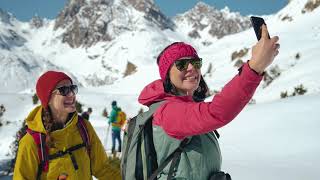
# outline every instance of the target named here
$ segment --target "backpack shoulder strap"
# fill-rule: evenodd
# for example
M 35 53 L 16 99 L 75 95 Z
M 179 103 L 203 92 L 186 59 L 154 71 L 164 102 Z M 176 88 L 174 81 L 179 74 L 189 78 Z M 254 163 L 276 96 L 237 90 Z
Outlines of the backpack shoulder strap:
M 90 138 L 89 134 L 87 130 L 87 127 L 82 117 L 78 115 L 78 119 L 77 126 L 79 130 L 79 132 L 83 141 L 85 144 L 89 157 L 90 157 L 91 148 L 90 144 L 91 146 Z
M 148 179 L 148 180 L 152 180 L 156 179 L 158 174 L 160 174 L 165 167 L 172 161 L 172 163 L 171 163 L 168 175 L 168 179 L 172 179 L 173 170 L 177 164 L 178 157 L 179 159 L 186 145 L 191 141 L 191 137 L 187 137 L 182 141 L 181 142 L 178 148 L 169 155 L 160 165 L 152 174 Z
M 40 178 L 42 171 L 46 172 L 48 171 L 49 163 L 49 159 L 48 155 L 49 153 L 49 149 L 47 145 L 46 144 L 46 135 L 42 133 L 34 131 L 28 128 L 26 131 L 33 137 L 34 141 L 36 144 L 38 149 L 38 153 L 39 161 L 40 161 L 38 167 L 37 176 L 37 180 L 40 180 Z

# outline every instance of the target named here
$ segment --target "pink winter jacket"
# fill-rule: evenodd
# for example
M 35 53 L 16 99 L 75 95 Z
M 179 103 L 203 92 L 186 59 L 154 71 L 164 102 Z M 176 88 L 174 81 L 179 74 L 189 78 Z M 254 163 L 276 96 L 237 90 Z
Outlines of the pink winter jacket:
M 262 77 L 250 69 L 249 65 L 245 63 L 239 72 L 231 81 L 226 84 L 220 93 L 215 95 L 211 102 L 194 102 L 191 96 L 175 96 L 164 92 L 163 84 L 161 80 L 156 80 L 145 87 L 142 91 L 139 97 L 139 103 L 148 106 L 159 101 L 166 100 L 166 102 L 157 109 L 153 116 L 153 124 L 162 127 L 163 129 L 168 135 L 177 139 L 183 139 L 188 136 L 203 134 L 219 128 L 227 124 L 235 118 L 249 101 L 252 97 L 257 87 L 262 79 Z

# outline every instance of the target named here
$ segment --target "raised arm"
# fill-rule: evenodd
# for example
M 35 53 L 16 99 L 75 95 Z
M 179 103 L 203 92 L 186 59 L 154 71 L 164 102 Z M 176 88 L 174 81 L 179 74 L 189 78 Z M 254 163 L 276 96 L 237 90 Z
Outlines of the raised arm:
M 220 93 L 215 95 L 211 102 L 203 102 L 197 103 L 193 102 L 173 101 L 168 101 L 159 108 L 154 115 L 154 118 L 170 136 L 180 139 L 182 139 L 187 136 L 202 134 L 219 128 L 225 125 L 235 118 L 249 101 L 253 95 L 262 78 L 252 70 L 250 68 L 247 63 L 239 70 L 239 74 L 234 77 L 230 82 L 226 84 Z

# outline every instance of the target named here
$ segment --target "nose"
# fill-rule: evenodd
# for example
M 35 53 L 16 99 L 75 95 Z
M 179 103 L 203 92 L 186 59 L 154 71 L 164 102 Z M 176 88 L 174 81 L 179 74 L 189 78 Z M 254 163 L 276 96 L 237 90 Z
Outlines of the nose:
M 187 71 L 195 70 L 194 66 L 189 62 L 187 67 Z
M 70 89 L 66 96 L 69 97 L 75 96 L 75 93 L 71 90 Z

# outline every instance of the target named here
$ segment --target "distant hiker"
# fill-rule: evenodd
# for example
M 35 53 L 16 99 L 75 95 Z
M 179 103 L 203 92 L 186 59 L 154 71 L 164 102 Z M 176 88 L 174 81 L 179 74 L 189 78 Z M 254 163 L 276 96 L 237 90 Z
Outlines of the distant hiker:
M 75 103 L 78 89 L 69 76 L 62 72 L 52 71 L 48 71 L 40 76 L 36 84 L 36 93 L 42 103 L 32 110 L 26 119 L 28 129 L 26 134 L 20 139 L 13 177 L 14 180 L 53 180 L 66 178 L 71 179 L 91 180 L 94 175 L 98 180 L 113 179 L 121 179 L 118 168 L 111 165 L 102 145 L 94 129 L 89 121 L 83 120 L 76 111 Z
M 141 180 L 154 179 L 223 180 L 227 180 L 231 179 L 230 175 L 221 171 L 221 155 L 218 140 L 218 134 L 212 132 L 227 124 L 236 117 L 250 100 L 263 77 L 263 73 L 268 66 L 272 63 L 279 50 L 278 37 L 268 38 L 266 25 L 262 27 L 262 38 L 257 44 L 253 46 L 251 59 L 240 68 L 238 74 L 230 81 L 224 87 L 211 101 L 203 102 L 209 91 L 207 85 L 201 73 L 202 60 L 196 51 L 191 45 L 181 42 L 174 43 L 166 47 L 160 54 L 157 59 L 158 66 L 161 79 L 155 81 L 145 87 L 142 91 L 139 97 L 139 102 L 149 107 L 149 111 L 132 119 L 129 123 L 128 134 L 123 148 L 122 173 L 123 179 L 137 179 Z M 146 118 L 151 117 L 152 124 L 149 127 Z M 151 128 L 151 133 L 147 133 Z
M 122 145 L 121 136 L 121 129 L 124 124 L 125 124 L 126 118 L 126 114 L 117 106 L 117 102 L 113 100 L 111 104 L 112 108 L 109 118 L 109 126 L 111 123 L 112 129 L 112 153 L 115 153 L 116 140 L 118 143 L 118 152 L 121 152 L 121 143 Z
M 88 110 L 82 113 L 81 116 L 83 119 L 89 120 L 90 116 L 92 112 L 92 108 L 90 107 L 89 106 Z
M 107 108 L 104 108 L 103 111 L 102 116 L 107 118 L 108 120 L 109 118 L 109 116 Z

